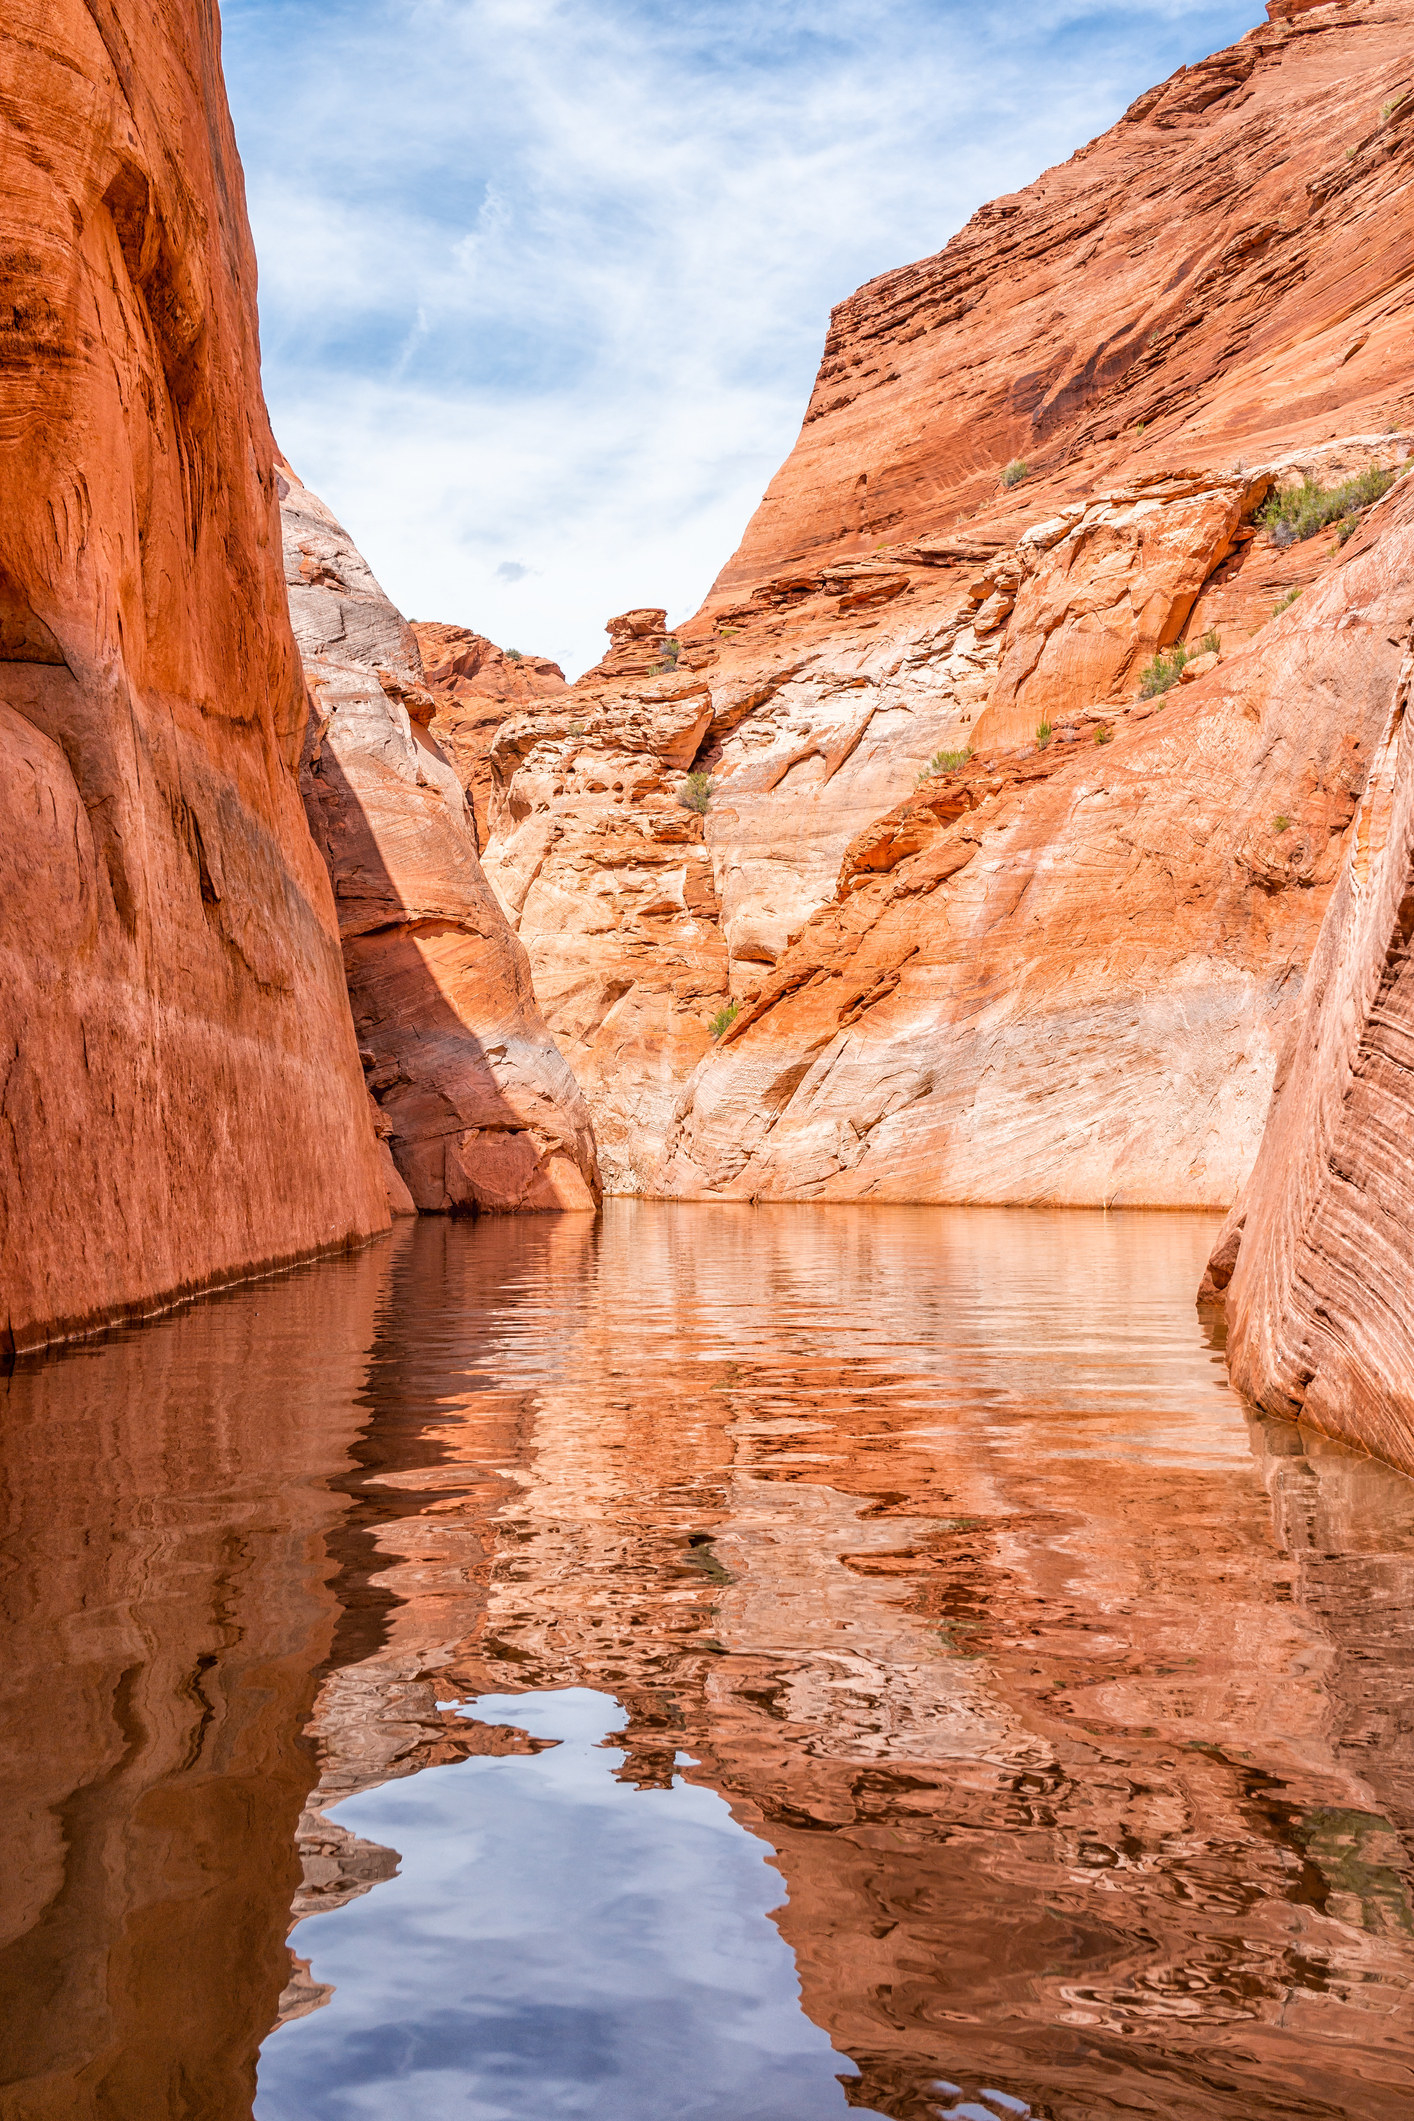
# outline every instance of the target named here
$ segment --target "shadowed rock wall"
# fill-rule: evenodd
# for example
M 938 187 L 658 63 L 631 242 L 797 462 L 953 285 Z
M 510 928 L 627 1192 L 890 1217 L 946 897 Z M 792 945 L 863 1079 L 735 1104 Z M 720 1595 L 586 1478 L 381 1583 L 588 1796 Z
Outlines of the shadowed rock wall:
M 386 1227 L 387 1214 L 342 978 L 328 880 L 306 828 L 295 779 L 306 701 L 281 584 L 271 439 L 260 389 L 253 260 L 239 167 L 221 82 L 217 9 L 205 0 L 158 0 L 142 9 L 108 0 L 15 0 L 0 31 L 4 415 L 0 446 L 0 1345 L 23 1345 Z
M 592 1127 L 581 1093 L 537 1006 L 526 956 L 481 872 L 472 813 L 456 770 L 428 731 L 435 704 L 425 685 L 417 640 L 331 513 L 285 466 L 280 476 L 290 608 L 310 687 L 312 705 L 304 784 L 310 823 L 333 880 L 352 1006 L 378 1127 L 392 1154 L 395 1204 L 427 1211 L 592 1210 L 601 1194 Z

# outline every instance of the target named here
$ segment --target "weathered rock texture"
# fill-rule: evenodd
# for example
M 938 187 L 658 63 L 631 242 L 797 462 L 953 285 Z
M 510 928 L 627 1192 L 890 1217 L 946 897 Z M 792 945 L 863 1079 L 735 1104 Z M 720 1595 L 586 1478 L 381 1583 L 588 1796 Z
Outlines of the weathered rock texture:
M 1282 1081 L 1278 1085 L 1257 1164 L 1215 1255 L 1208 1286 L 1226 1287 L 1229 1359 L 1234 1380 L 1262 1408 L 1299 1418 L 1414 1472 L 1414 912 L 1414 749 L 1408 720 L 1414 708 L 1414 506 L 1409 506 L 1401 535 L 1385 539 L 1380 556 L 1390 573 L 1390 638 L 1402 633 L 1407 648 L 1337 887 L 1325 919 Z
M 457 772 L 427 731 L 435 703 L 424 685 L 418 641 L 329 510 L 285 466 L 280 476 L 290 608 L 312 699 L 304 784 L 310 824 L 332 874 L 352 1006 L 379 1127 L 405 1189 L 403 1205 L 433 1212 L 592 1209 L 600 1193 L 593 1134 L 584 1100 L 535 1003 L 527 958 L 481 873 L 472 816 Z
M 1016 196 L 993 203 L 936 257 L 873 282 L 836 311 L 802 436 L 701 613 L 671 638 L 652 609 L 613 621 L 611 655 L 567 695 L 510 720 L 491 743 L 486 868 L 528 948 L 543 1006 L 590 1098 L 610 1187 L 685 1195 L 1228 1204 L 1254 1159 L 1276 1064 L 1387 709 L 1400 653 L 1392 576 L 1365 538 L 1336 551 L 1330 533 L 1283 548 L 1256 519 L 1271 488 L 1407 460 L 1414 406 L 1408 347 L 1414 300 L 1414 6 L 1404 0 L 1309 8 L 1284 5 L 1238 45 L 1143 96 L 1112 131 Z M 1213 627 L 1222 649 L 1161 703 L 1140 702 L 1141 674 L 1157 651 Z M 688 766 L 713 779 L 704 822 L 675 803 Z M 1339 586 L 1274 618 L 1279 600 L 1328 576 Z M 967 765 L 918 780 L 938 753 L 967 753 Z M 730 997 L 742 1012 L 715 1044 L 709 1026 Z
M 327 876 L 309 839 L 295 778 L 306 704 L 280 578 L 271 439 L 260 389 L 253 257 L 220 69 L 216 10 L 195 0 L 157 0 L 147 9 L 65 0 L 17 0 L 0 31 L 4 304 L 0 341 L 6 416 L 0 432 L 0 1097 L 0 1345 L 26 1345 L 387 1226 L 387 1214 L 344 990 Z
M 532 710 L 542 698 L 553 698 L 567 689 L 561 667 L 545 658 L 501 649 L 485 637 L 460 626 L 412 621 L 412 631 L 420 651 L 426 684 L 437 704 L 429 729 L 458 771 L 474 816 L 480 847 L 489 834 L 493 782 L 488 753 L 500 725 L 513 715 Z

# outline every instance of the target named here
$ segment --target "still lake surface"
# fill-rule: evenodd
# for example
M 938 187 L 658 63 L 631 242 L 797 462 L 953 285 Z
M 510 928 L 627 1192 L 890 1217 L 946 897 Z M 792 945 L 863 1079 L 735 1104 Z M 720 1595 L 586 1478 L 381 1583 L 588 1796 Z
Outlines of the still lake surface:
M 4 1653 L 0 1666 L 0 2117 L 19 2121 L 824 2121 L 824 2117 L 1404 2121 L 1414 2102 L 1414 1483 L 1304 1431 L 1245 1412 L 1193 1301 L 1214 1218 L 909 1208 L 694 1207 L 614 1201 L 602 1217 L 407 1224 L 369 1251 L 215 1297 L 142 1327 L 20 1365 L 0 1384 Z

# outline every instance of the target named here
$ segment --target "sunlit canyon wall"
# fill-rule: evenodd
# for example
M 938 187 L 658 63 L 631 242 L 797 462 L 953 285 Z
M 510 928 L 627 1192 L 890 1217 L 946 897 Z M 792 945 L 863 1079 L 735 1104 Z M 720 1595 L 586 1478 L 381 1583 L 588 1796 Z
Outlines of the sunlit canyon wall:
M 0 1344 L 18 1347 L 282 1260 L 366 1238 L 389 1221 L 342 973 L 329 883 L 303 816 L 296 779 L 306 695 L 285 604 L 271 437 L 260 388 L 253 259 L 239 164 L 221 82 L 217 10 L 205 0 L 158 0 L 151 7 L 17 0 L 0 32 L 4 177 L 0 205 L 6 285 L 0 437 L 0 1099 Z

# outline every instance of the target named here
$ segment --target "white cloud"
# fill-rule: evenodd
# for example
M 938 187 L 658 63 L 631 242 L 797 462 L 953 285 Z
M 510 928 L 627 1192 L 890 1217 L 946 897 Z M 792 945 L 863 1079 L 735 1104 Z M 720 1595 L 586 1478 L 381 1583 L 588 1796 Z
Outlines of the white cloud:
M 1243 32 L 1260 7 L 1159 0 L 1118 9 L 1047 0 L 982 10 L 957 0 L 678 0 L 228 0 L 225 53 L 260 262 L 267 391 L 281 446 L 348 525 L 390 593 L 412 616 L 456 620 L 580 670 L 601 652 L 605 616 L 636 604 L 661 603 L 680 621 L 703 596 L 799 427 L 832 304 L 873 274 L 937 249 L 982 200 L 1022 184 L 1104 126 L 1150 81 Z

